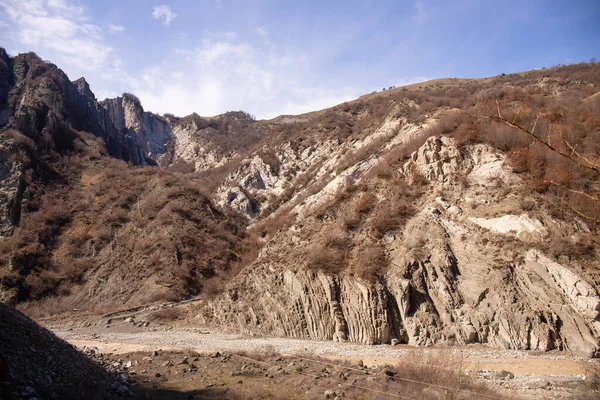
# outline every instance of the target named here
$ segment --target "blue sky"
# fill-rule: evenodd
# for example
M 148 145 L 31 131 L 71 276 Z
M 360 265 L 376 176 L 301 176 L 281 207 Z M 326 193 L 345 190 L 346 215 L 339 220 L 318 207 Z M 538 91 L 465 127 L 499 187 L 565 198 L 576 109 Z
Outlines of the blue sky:
M 330 1 L 138 0 L 0 0 L 0 43 L 11 55 L 31 50 L 62 68 L 72 80 L 85 76 L 98 98 L 113 97 L 126 91 L 138 95 L 146 110 L 186 115 L 194 111 L 205 117 L 231 110 L 245 110 L 263 119 L 282 114 L 296 114 L 331 106 L 381 88 L 441 77 L 481 77 L 600 58 L 600 1 L 489 1 L 461 0 L 439 1 Z

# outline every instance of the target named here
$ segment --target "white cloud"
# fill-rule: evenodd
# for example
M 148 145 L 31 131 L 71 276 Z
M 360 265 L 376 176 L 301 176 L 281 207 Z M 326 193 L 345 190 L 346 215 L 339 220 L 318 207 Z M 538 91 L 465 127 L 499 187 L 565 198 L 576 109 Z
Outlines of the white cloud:
M 146 109 L 162 113 L 168 112 L 183 116 L 195 112 L 205 116 L 209 116 L 233 110 L 244 110 L 256 115 L 260 118 L 269 118 L 282 114 L 296 114 L 332 106 L 357 97 L 361 92 L 353 88 L 333 89 L 305 83 L 311 79 L 311 74 L 306 71 L 308 67 L 306 56 L 300 53 L 286 50 L 279 50 L 270 44 L 255 44 L 237 39 L 235 35 L 221 34 L 212 34 L 210 39 L 204 39 L 199 47 L 174 49 L 174 54 L 167 56 L 164 62 L 145 70 L 134 92 L 142 101 Z
M 268 35 L 268 31 L 267 28 L 263 27 L 259 27 L 256 29 L 256 33 L 261 36 L 263 36 L 263 37 Z
M 65 0 L 0 0 L 0 13 L 9 23 L 2 33 L 6 32 L 4 45 L 11 50 L 9 54 L 17 54 L 21 52 L 34 51 L 41 57 L 54 63 L 64 70 L 72 80 L 84 76 L 99 99 L 109 96 L 113 96 L 137 85 L 137 81 L 126 72 L 126 65 L 113 48 L 105 42 L 102 29 L 91 22 L 91 16 L 83 5 Z
M 87 22 L 88 18 L 85 7 L 62 0 L 51 0 L 44 2 L 37 0 L 0 0 L 0 7 L 6 14 L 12 23 L 8 34 L 15 41 L 28 50 L 40 52 L 43 57 L 48 58 L 59 65 L 74 66 L 82 70 L 93 70 L 98 68 L 106 62 L 111 54 L 112 48 L 104 43 L 102 36 L 102 30 L 96 25 Z
M 86 9 L 84 6 L 72 4 L 66 1 L 62 0 L 48 0 L 47 4 L 49 8 L 53 9 L 62 13 L 65 13 L 71 16 L 76 17 L 82 21 L 87 21 L 88 19 L 86 13 Z
M 126 27 L 119 25 L 110 24 L 109 27 L 109 32 L 112 33 L 119 33 L 124 31 Z
M 159 19 L 164 18 L 163 22 L 163 26 L 164 25 L 168 27 L 170 25 L 171 21 L 177 17 L 177 14 L 173 12 L 172 11 L 168 5 L 162 5 L 158 6 L 154 6 L 153 9 L 152 15 L 154 19 Z

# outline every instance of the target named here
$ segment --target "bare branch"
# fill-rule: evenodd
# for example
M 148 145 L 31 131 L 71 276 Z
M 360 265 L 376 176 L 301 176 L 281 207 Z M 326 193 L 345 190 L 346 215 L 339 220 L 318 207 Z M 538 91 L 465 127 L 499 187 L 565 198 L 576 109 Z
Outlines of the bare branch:
M 516 123 L 518 117 L 522 109 L 522 105 L 521 105 L 518 110 L 514 117 L 512 122 L 515 123 Z M 536 118 L 536 122 L 537 124 L 537 120 Z M 535 125 L 534 128 L 535 130 Z
M 582 191 L 578 190 L 571 189 L 565 186 L 555 182 L 551 180 L 547 180 L 549 181 L 544 181 L 558 187 L 569 192 L 583 196 L 588 198 L 591 200 L 596 201 L 600 201 L 600 193 L 595 196 L 593 196 L 589 194 Z
M 570 204 L 565 200 L 561 198 L 560 197 L 561 202 L 577 214 L 582 217 L 589 220 L 595 221 L 599 221 L 599 219 L 588 215 L 579 210 Z
M 537 126 L 537 123 L 540 117 L 539 114 L 536 119 L 532 128 L 531 133 L 534 134 L 536 126 Z M 519 110 L 520 112 L 520 109 Z M 513 122 L 514 124 L 514 121 Z
M 535 135 L 533 132 L 522 126 L 506 119 L 502 117 L 488 116 L 483 116 L 471 115 L 477 118 L 484 119 L 489 119 L 498 122 L 504 123 L 525 133 L 531 137 L 537 142 L 543 145 L 555 153 L 574 162 L 581 167 L 588 169 L 600 174 L 600 165 L 589 160 L 589 159 L 582 155 L 571 147 L 573 151 L 573 155 L 565 153 L 558 148 L 551 144 L 549 140 L 551 127 L 548 134 L 548 139 L 544 140 Z

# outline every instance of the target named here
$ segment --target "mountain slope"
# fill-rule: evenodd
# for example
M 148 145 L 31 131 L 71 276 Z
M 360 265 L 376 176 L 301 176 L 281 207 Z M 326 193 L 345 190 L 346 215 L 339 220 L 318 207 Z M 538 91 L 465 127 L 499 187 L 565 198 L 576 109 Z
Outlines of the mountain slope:
M 77 351 L 74 347 L 58 338 L 17 311 L 6 305 L 0 303 L 0 383 L 0 397 L 4 399 L 30 398 L 61 399 L 87 398 L 92 399 L 108 399 L 117 396 L 110 387 L 116 380 L 105 369 Z
M 321 111 L 258 122 L 244 112 L 230 112 L 216 117 L 156 115 L 144 111 L 138 99 L 129 94 L 98 103 L 83 79 L 72 83 L 55 67 L 29 54 L 5 59 L 0 95 L 2 113 L 3 206 L 2 296 L 32 311 L 51 306 L 54 311 L 80 305 L 87 307 L 130 305 L 204 294 L 198 320 L 278 335 L 376 343 L 396 341 L 418 345 L 484 343 L 498 347 L 542 350 L 559 349 L 597 355 L 600 330 L 600 266 L 598 258 L 599 175 L 581 160 L 594 160 L 600 149 L 600 71 L 598 64 L 583 64 L 477 80 L 442 80 L 377 93 Z M 522 128 L 522 132 L 496 120 L 498 115 Z

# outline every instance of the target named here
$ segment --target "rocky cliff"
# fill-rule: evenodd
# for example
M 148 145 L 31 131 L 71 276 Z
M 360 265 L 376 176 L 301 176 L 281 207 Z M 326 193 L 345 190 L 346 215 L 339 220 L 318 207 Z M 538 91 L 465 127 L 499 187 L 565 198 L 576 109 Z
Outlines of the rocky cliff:
M 566 241 L 575 241 L 588 230 L 582 222 L 567 224 L 550 218 L 542 212 L 523 212 L 518 187 L 523 183 L 506 167 L 504 155 L 486 146 L 478 145 L 459 149 L 450 138 L 433 138 L 428 139 L 402 166 L 406 179 L 411 171 L 418 171 L 429 183 L 427 194 L 417 201 L 419 211 L 400 229 L 387 233 L 383 240 L 390 267 L 378 280 L 369 281 L 352 272 L 328 273 L 311 265 L 311 253 L 324 250 L 318 243 L 329 241 L 328 232 L 337 230 L 343 215 L 333 213 L 326 219 L 305 216 L 271 240 L 255 263 L 231 283 L 227 292 L 209 304 L 199 316 L 202 321 L 224 325 L 247 331 L 259 331 L 282 336 L 375 343 L 406 343 L 415 345 L 483 343 L 502 348 L 548 350 L 557 348 L 593 356 L 598 351 L 600 328 L 600 297 L 597 290 L 580 271 L 583 265 L 566 261 L 564 265 L 549 258 L 539 251 L 540 244 L 558 234 Z M 360 244 L 370 241 L 373 233 L 361 227 L 348 233 L 347 246 L 358 248 L 362 253 L 369 250 Z M 463 187 L 455 184 L 461 174 L 469 184 Z M 314 196 L 326 197 L 328 192 L 322 191 Z M 365 175 L 356 177 L 358 186 Z M 512 193 L 503 193 L 509 187 L 514 188 Z M 329 257 L 326 262 L 333 264 L 336 260 Z M 360 224 L 369 226 L 369 218 Z
M 600 70 L 594 63 L 478 80 L 452 80 L 377 93 L 329 109 L 260 122 L 243 112 L 229 112 L 215 117 L 156 115 L 144 110 L 139 100 L 131 94 L 98 102 L 84 78 L 71 82 L 61 70 L 31 53 L 10 57 L 0 49 L 0 233 L 8 237 L 23 220 L 28 224 L 1 249 L 8 257 L 0 277 L 0 295 L 14 300 L 54 296 L 86 306 L 124 304 L 220 292 L 215 282 L 230 281 L 221 294 L 206 302 L 198 314 L 200 321 L 276 335 L 374 343 L 400 342 L 418 345 L 483 343 L 498 347 L 541 350 L 562 349 L 593 355 L 598 353 L 600 298 L 598 223 L 600 210 L 598 173 L 587 164 L 599 151 Z M 492 123 L 490 115 L 509 115 L 514 122 L 549 132 L 547 137 L 524 137 L 504 124 Z M 572 154 L 581 154 L 585 169 L 572 162 Z M 562 144 L 550 151 L 543 141 Z M 556 153 L 572 147 L 570 157 Z
M 145 112 L 139 100 L 133 95 L 126 94 L 121 97 L 105 100 L 99 104 L 107 120 L 103 123 L 107 126 L 113 125 L 121 135 L 131 140 L 135 143 L 135 147 L 139 152 L 138 156 L 142 162 L 154 164 L 158 157 L 167 152 L 167 144 L 173 137 L 171 128 L 167 121 L 163 118 L 153 114 Z
M 48 164 L 59 160 L 65 153 L 73 150 L 73 144 L 78 131 L 89 132 L 102 139 L 109 155 L 137 165 L 156 165 L 157 159 L 167 152 L 167 144 L 171 138 L 171 129 L 165 119 L 144 111 L 137 99 L 125 96 L 99 103 L 84 78 L 71 82 L 65 74 L 54 65 L 43 61 L 33 53 L 20 54 L 12 59 L 0 47 L 0 129 L 4 133 L 0 139 L 2 163 L 1 190 L 4 194 L 0 200 L 1 230 L 3 235 L 9 235 L 20 219 L 23 197 L 29 183 L 42 176 L 57 175 Z M 23 173 L 30 169 L 30 177 L 25 180 Z M 13 134 L 7 136 L 6 132 L 16 132 L 17 141 Z M 19 159 L 16 154 L 24 154 Z

